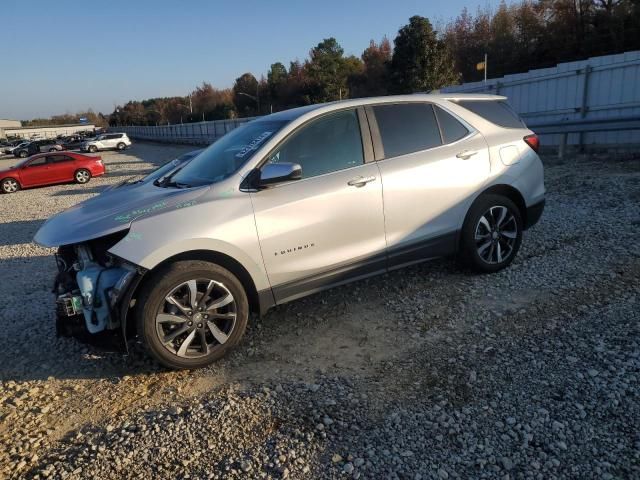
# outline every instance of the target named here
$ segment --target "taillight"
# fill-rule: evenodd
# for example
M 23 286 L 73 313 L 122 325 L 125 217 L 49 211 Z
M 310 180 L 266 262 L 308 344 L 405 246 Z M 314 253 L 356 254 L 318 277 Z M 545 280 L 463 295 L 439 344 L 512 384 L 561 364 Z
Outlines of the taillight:
M 539 150 L 539 139 L 537 135 L 535 134 L 530 134 L 532 135 L 528 135 L 523 138 L 524 142 L 528 144 L 537 154 Z

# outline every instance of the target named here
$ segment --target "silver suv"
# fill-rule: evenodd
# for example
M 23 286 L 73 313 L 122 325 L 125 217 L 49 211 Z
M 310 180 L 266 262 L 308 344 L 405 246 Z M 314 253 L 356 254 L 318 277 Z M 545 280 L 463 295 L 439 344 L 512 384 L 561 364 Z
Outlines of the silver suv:
M 102 150 L 114 149 L 123 150 L 131 145 L 131 142 L 126 133 L 109 133 L 100 135 L 95 139 L 82 143 L 80 147 L 81 151 L 96 152 Z
M 517 254 L 524 231 L 540 219 L 544 204 L 543 166 L 537 154 L 538 140 L 501 97 L 484 95 L 419 95 L 352 100 L 298 108 L 259 118 L 227 134 L 191 160 L 152 182 L 131 183 L 108 191 L 48 220 L 34 238 L 43 246 L 59 246 L 56 288 L 59 332 L 69 334 L 121 329 L 123 335 L 137 334 L 157 361 L 171 368 L 203 367 L 223 355 L 242 338 L 250 313 L 262 314 L 272 307 L 324 289 L 436 257 L 454 256 L 463 264 L 477 272 L 495 272 L 509 265 Z

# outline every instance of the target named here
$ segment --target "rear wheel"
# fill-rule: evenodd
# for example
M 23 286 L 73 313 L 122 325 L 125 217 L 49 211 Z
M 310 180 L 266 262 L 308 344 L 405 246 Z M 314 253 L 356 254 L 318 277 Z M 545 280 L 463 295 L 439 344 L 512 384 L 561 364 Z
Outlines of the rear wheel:
M 0 185 L 3 192 L 4 193 L 13 193 L 19 190 L 20 186 L 16 179 L 11 178 L 7 178 L 3 180 L 2 181 Z
M 521 245 L 523 226 L 521 214 L 517 206 L 508 198 L 498 195 L 483 195 L 473 204 L 467 216 L 461 233 L 460 258 L 463 264 L 479 272 L 487 273 L 496 272 L 508 266 L 514 259 Z
M 51 148 L 50 147 L 49 152 L 56 152 L 57 150 L 55 148 Z
M 120 142 L 120 143 L 117 144 L 117 149 L 120 150 L 124 150 L 126 147 L 125 143 Z
M 80 169 L 75 172 L 74 177 L 76 182 L 80 184 L 84 184 L 88 182 L 91 178 L 91 174 L 89 170 L 85 169 Z
M 167 367 L 175 369 L 188 369 L 204 367 L 225 355 L 242 337 L 246 328 L 249 310 L 247 296 L 239 280 L 229 271 L 215 264 L 202 261 L 182 261 L 168 265 L 154 275 L 144 286 L 138 300 L 137 330 L 150 354 L 160 363 Z
M 88 149 L 89 151 L 89 152 L 93 153 L 97 152 L 98 149 L 97 148 L 95 145 L 91 145 L 91 147 L 90 145 Z
M 24 150 L 23 150 L 19 152 L 18 156 L 21 158 L 26 158 L 28 156 L 28 152 Z

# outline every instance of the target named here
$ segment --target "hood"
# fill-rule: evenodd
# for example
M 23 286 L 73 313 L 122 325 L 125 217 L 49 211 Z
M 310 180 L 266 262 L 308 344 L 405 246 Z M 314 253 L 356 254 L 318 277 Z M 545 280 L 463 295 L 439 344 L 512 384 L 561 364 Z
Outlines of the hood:
M 209 186 L 187 189 L 166 188 L 158 187 L 152 184 L 137 184 L 138 188 L 117 188 L 102 193 L 52 217 L 39 229 L 34 238 L 35 242 L 41 246 L 50 247 L 79 243 L 120 231 L 129 229 L 132 222 L 139 218 L 157 215 L 174 208 L 182 208 L 190 206 L 210 188 Z

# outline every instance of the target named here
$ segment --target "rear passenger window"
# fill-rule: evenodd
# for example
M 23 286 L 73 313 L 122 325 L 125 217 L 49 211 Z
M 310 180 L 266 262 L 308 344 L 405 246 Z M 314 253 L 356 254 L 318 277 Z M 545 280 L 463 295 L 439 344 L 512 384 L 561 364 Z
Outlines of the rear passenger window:
M 54 163 L 59 163 L 69 161 L 73 161 L 73 158 L 70 157 L 65 155 L 56 155 L 54 156 L 50 156 L 48 157 L 48 161 Z
M 442 134 L 444 143 L 446 144 L 454 142 L 466 136 L 470 131 L 460 122 L 450 114 L 439 107 L 434 106 Z
M 526 128 L 526 126 L 515 111 L 505 101 L 483 100 L 463 100 L 455 102 L 463 107 L 497 125 L 508 128 Z
M 405 104 L 395 104 L 374 106 L 373 108 L 380 133 L 386 158 L 394 157 L 432 148 L 442 144 L 439 130 L 432 106 L 424 103 L 409 103 Z

